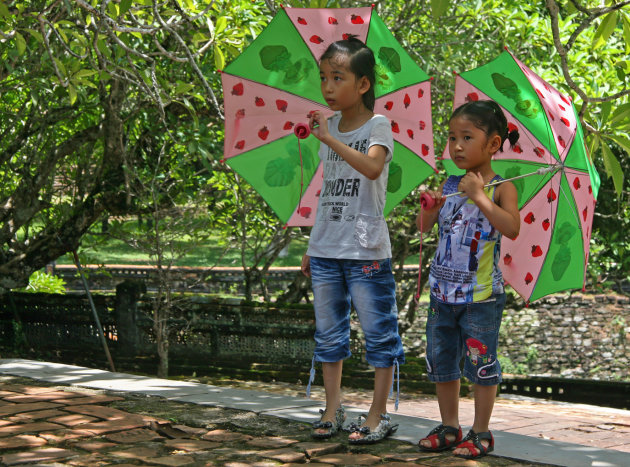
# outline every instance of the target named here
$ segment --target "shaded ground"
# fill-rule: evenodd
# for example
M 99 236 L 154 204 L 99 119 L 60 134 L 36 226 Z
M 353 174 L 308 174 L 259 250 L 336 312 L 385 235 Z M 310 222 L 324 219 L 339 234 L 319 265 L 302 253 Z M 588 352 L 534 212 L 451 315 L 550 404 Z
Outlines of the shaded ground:
M 422 453 L 413 445 L 393 440 L 367 447 L 350 447 L 342 434 L 327 442 L 312 442 L 309 425 L 243 411 L 167 401 L 161 397 L 133 395 L 54 385 L 25 378 L 2 376 L 0 380 L 0 453 L 3 465 L 99 466 L 103 465 L 240 466 L 269 466 L 314 463 L 333 465 L 435 465 L 506 466 L 539 465 L 490 456 L 479 462 L 467 461 L 455 458 L 448 452 L 440 455 Z M 293 387 L 274 386 L 276 391 L 296 391 Z M 270 390 L 259 386 L 251 389 Z M 241 387 L 254 385 L 242 382 Z

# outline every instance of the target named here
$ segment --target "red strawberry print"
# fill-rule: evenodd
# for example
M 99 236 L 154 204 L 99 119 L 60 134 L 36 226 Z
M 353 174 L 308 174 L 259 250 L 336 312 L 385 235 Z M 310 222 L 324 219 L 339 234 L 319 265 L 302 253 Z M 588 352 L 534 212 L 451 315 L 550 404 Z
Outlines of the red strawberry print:
M 554 114 L 549 111 L 548 110 L 548 114 L 552 121 L 555 121 L 555 117 Z
M 562 111 L 566 111 L 566 108 L 560 104 L 558 104 L 558 106 Z
M 557 198 L 557 196 L 553 188 L 550 188 L 549 192 L 548 190 L 547 199 L 549 203 L 550 203 L 556 200 Z
M 573 185 L 576 190 L 579 190 L 581 188 L 581 184 L 579 179 L 580 178 L 576 177 L 573 182 Z
M 566 143 L 562 137 L 562 136 L 559 135 L 558 137 L 558 141 L 562 148 L 566 148 Z
M 236 149 L 241 150 L 244 148 L 245 142 L 244 140 L 241 140 L 237 142 L 235 146 Z
M 525 277 L 525 282 L 528 286 L 533 280 L 533 277 L 531 273 L 527 273 Z
M 394 121 L 391 121 L 392 132 L 397 133 L 401 132 L 400 131 L 398 124 Z
M 545 219 L 542 223 L 543 228 L 546 232 L 548 230 L 550 226 L 550 222 L 549 219 Z
M 307 25 L 307 21 L 303 18 L 302 17 L 298 17 L 297 20 L 298 23 L 303 25 Z
M 590 185 L 589 184 L 588 189 L 589 194 L 592 194 L 592 186 Z
M 468 102 L 473 101 L 478 101 L 479 99 L 479 97 L 477 93 L 473 92 L 469 93 L 468 93 L 465 100 Z
M 424 94 L 423 88 L 422 90 L 421 87 L 418 91 L 418 98 L 422 98 Z
M 428 156 L 429 152 L 429 147 L 425 144 L 423 144 L 421 148 L 422 155 L 424 156 Z
M 407 131 L 408 136 L 412 139 L 414 139 L 414 135 L 413 130 L 409 129 Z
M 329 17 L 328 19 L 328 23 L 332 25 L 337 25 L 338 23 L 337 19 L 333 17 Z
M 343 33 L 342 35 L 342 39 L 344 40 L 348 40 L 350 38 L 351 34 L 347 33 Z
M 320 44 L 324 42 L 324 40 L 320 37 L 316 35 L 314 35 L 310 37 L 309 41 L 316 44 Z
M 240 96 L 243 95 L 244 89 L 243 83 L 239 83 L 235 85 L 234 85 L 231 92 L 232 95 Z
M 521 154 L 523 151 L 520 145 L 519 144 L 515 144 L 512 149 L 513 149 L 514 152 L 518 154 Z
M 545 99 L 545 97 L 539 89 L 536 89 L 536 93 L 543 99 Z
M 546 83 L 543 82 L 543 85 L 545 89 L 549 92 L 551 92 L 551 90 Z
M 424 130 L 426 127 L 426 123 L 423 121 L 419 121 L 419 128 L 420 130 Z
M 259 138 L 263 140 L 266 140 L 269 134 L 269 131 L 267 127 L 265 126 L 259 130 L 258 133 Z
M 408 94 L 405 94 L 405 97 L 403 102 L 406 109 L 407 108 L 410 104 L 411 103 L 410 98 Z
M 560 97 L 562 101 L 568 105 L 570 105 L 570 102 L 561 94 L 560 93 Z
M 301 207 L 299 211 L 299 215 L 307 219 L 309 218 L 312 211 L 313 210 L 309 207 Z
M 387 101 L 384 106 L 386 110 L 391 111 L 393 107 L 394 104 L 393 101 Z
M 532 245 L 531 252 L 531 253 L 533 257 L 538 257 L 542 256 L 543 253 L 541 248 L 537 245 Z
M 512 260 L 512 258 L 510 254 L 506 254 L 503 259 L 503 261 L 506 266 L 511 264 Z
M 510 122 L 508 122 L 508 130 L 509 132 L 518 131 L 518 127 L 514 124 Z
M 241 109 L 237 110 L 236 115 L 235 113 L 236 118 L 241 118 L 245 117 L 245 109 Z
M 293 122 L 289 121 L 288 121 L 284 124 L 283 129 L 285 130 L 289 130 L 293 128 L 294 124 Z
M 533 213 L 531 212 L 529 212 L 524 219 L 524 222 L 531 224 L 535 221 L 535 217 Z
M 538 157 L 542 158 L 544 154 L 544 149 L 539 147 L 537 147 L 533 149 L 535 153 Z
M 352 16 L 351 14 L 351 23 L 354 24 L 364 24 L 364 23 L 363 19 L 359 16 L 353 14 Z
M 276 101 L 276 105 L 279 111 L 286 112 L 288 105 L 287 101 L 281 99 L 277 99 Z
M 587 219 L 588 213 L 588 209 L 589 208 L 585 207 L 582 213 L 583 214 L 583 218 L 585 222 Z
M 318 197 L 320 196 L 321 190 L 319 190 L 317 191 L 315 196 Z
M 563 124 L 565 124 L 565 126 L 570 127 L 570 123 L 567 118 L 561 117 L 560 119 Z
M 263 99 L 259 97 L 256 97 L 255 100 L 255 104 L 258 108 L 259 107 L 265 106 L 265 103 Z

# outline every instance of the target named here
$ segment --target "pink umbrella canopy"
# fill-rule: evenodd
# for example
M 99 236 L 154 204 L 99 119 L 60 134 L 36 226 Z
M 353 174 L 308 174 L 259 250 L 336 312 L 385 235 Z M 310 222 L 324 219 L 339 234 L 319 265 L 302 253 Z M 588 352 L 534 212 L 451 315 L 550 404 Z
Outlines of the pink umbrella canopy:
M 374 51 L 377 62 L 376 102 L 374 111 L 390 118 L 395 141 L 394 157 L 390 165 L 387 200 L 385 210 L 386 215 L 419 184 L 435 171 L 431 110 L 430 79 L 402 48 L 376 13 L 371 7 L 338 9 L 283 8 L 250 46 L 222 72 L 224 96 L 225 121 L 224 160 L 256 189 L 284 223 L 290 226 L 311 226 L 314 222 L 323 176 L 321 164 L 318 157 L 319 141 L 313 136 L 300 140 L 294 134 L 295 125 L 306 122 L 311 111 L 320 110 L 332 116 L 321 94 L 318 66 L 319 58 L 331 42 L 355 35 Z
M 493 169 L 504 178 L 524 177 L 512 180 L 518 191 L 521 220 L 520 235 L 514 240 L 503 238 L 501 252 L 501 268 L 505 279 L 527 302 L 532 301 L 554 292 L 583 287 L 585 280 L 593 216 L 600 179 L 588 154 L 581 126 L 571 100 L 543 80 L 509 52 L 505 51 L 493 61 L 480 67 L 460 74 L 456 79 L 454 108 L 472 100 L 493 100 L 501 106 L 508 120 L 509 129 L 519 131 L 519 141 L 511 149 L 506 142 L 503 151 L 494 156 Z M 454 166 L 446 148 L 442 156 L 449 173 L 462 173 Z

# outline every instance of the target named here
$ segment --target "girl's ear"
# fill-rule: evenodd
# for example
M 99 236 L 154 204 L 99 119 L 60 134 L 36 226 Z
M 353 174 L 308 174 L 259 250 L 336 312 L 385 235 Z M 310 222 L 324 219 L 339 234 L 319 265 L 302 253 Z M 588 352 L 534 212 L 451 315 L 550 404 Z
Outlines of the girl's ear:
M 494 135 L 490 137 L 488 142 L 489 146 L 490 152 L 493 155 L 501 148 L 502 144 L 502 140 L 501 136 L 497 133 L 494 134 Z
M 358 86 L 359 84 L 358 90 L 361 95 L 365 94 L 370 88 L 371 84 L 369 80 L 366 76 L 362 76 L 359 80 Z

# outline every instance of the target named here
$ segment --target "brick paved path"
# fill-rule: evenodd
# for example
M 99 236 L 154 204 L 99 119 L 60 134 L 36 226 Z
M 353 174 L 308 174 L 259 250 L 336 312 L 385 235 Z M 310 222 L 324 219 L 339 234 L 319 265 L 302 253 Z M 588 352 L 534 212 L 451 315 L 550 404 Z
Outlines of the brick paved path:
M 242 411 L 178 403 L 155 397 L 126 395 L 122 397 L 92 390 L 54 386 L 22 378 L 5 376 L 0 378 L 0 458 L 3 465 L 99 466 L 103 465 L 222 466 L 232 467 L 249 466 L 269 466 L 314 463 L 325 465 L 467 465 L 516 466 L 532 464 L 491 456 L 478 463 L 454 458 L 451 454 L 422 454 L 411 444 L 389 440 L 374 446 L 349 448 L 343 433 L 329 442 L 312 442 L 308 425 Z M 176 419 L 189 421 L 185 425 Z
M 550 401 L 539 399 L 497 397 L 490 425 L 490 429 L 511 433 L 599 448 L 616 450 L 630 453 L 630 411 L 593 406 Z M 396 414 L 412 416 L 435 420 L 437 425 L 440 418 L 439 408 L 435 396 L 401 393 L 399 409 Z M 265 383 L 253 382 L 239 382 L 239 387 L 303 398 L 304 386 L 285 383 Z M 371 391 L 344 388 L 343 403 L 359 409 L 368 410 L 371 402 Z M 472 427 L 474 411 L 474 403 L 471 397 L 462 397 L 459 402 L 460 420 L 462 427 Z M 311 399 L 324 401 L 324 390 L 319 386 L 313 386 Z M 390 397 L 387 410 L 393 412 L 393 404 Z M 220 381 L 210 380 L 210 384 L 221 384 Z M 427 433 L 418 433 L 418 439 Z

